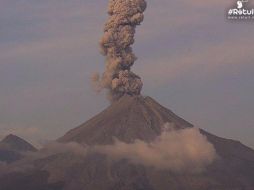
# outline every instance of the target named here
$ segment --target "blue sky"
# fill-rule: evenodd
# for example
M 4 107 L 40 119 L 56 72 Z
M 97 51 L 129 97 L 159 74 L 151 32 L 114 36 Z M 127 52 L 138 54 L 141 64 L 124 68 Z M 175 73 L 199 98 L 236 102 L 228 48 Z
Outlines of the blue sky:
M 90 84 L 90 76 L 97 71 L 102 72 L 104 68 L 104 58 L 100 55 L 98 42 L 102 35 L 104 23 L 106 19 L 107 0 L 102 0 L 0 0 L 0 134 L 0 138 L 9 133 L 15 133 L 37 144 L 43 143 L 61 136 L 70 129 L 82 123 L 106 107 L 108 103 L 104 95 L 94 93 Z M 165 106 L 171 109 L 176 113 L 197 126 L 217 135 L 238 140 L 254 148 L 254 75 L 254 40 L 253 36 L 254 28 L 253 22 L 229 22 L 225 17 L 226 9 L 235 4 L 234 0 L 219 1 L 181 0 L 176 1 L 162 0 L 148 0 L 148 7 L 145 13 L 145 20 L 142 25 L 137 28 L 136 39 L 134 50 L 138 58 L 133 70 L 141 76 L 144 83 L 143 94 L 151 96 Z

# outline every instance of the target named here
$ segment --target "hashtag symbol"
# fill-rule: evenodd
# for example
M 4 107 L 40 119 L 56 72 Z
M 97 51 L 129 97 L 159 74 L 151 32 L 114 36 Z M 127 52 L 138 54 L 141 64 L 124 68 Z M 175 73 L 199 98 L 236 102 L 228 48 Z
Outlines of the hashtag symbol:
M 232 9 L 231 8 L 228 12 L 228 15 L 232 15 L 233 13 Z

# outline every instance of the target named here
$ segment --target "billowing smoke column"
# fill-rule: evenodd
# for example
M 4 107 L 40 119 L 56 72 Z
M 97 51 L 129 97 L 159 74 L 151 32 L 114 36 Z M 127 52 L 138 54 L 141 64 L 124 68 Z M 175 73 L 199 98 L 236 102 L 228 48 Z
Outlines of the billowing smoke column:
M 97 75 L 94 79 L 99 87 L 109 89 L 110 93 L 110 99 L 115 100 L 125 94 L 135 95 L 139 95 L 141 91 L 143 84 L 140 77 L 132 72 L 131 71 L 131 67 L 134 63 L 137 58 L 133 52 L 131 46 L 134 42 L 134 38 L 135 30 L 136 26 L 142 22 L 144 17 L 143 13 L 146 8 L 146 4 L 145 0 L 110 0 L 108 10 L 109 18 L 105 25 L 104 34 L 100 42 L 101 49 L 104 56 L 106 56 L 106 68 L 101 78 Z

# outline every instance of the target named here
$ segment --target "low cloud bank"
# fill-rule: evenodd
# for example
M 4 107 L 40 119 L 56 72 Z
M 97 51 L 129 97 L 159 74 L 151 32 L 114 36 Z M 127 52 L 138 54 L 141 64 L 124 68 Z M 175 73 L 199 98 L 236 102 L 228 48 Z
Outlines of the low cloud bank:
M 186 172 L 201 172 L 216 159 L 216 151 L 212 144 L 207 139 L 204 135 L 201 134 L 198 128 L 192 128 L 177 130 L 176 131 L 170 123 L 165 124 L 163 132 L 153 141 L 149 143 L 140 140 L 136 140 L 132 143 L 129 144 L 115 139 L 115 143 L 111 145 L 106 145 L 90 146 L 78 144 L 73 142 L 64 144 L 56 142 L 51 143 L 47 145 L 37 153 L 31 153 L 22 164 L 22 160 L 19 165 L 24 165 L 24 163 L 31 163 L 32 160 L 36 160 L 46 158 L 49 156 L 64 153 L 72 153 L 75 158 L 75 155 L 80 158 L 84 157 L 88 154 L 98 153 L 107 155 L 111 160 L 120 160 L 125 159 L 134 164 L 140 164 L 148 167 L 152 167 L 159 170 L 168 170 L 179 173 Z M 5 165 L 0 163 L 0 168 L 4 169 Z
M 114 145 L 104 145 L 92 146 L 82 145 L 73 142 L 65 144 L 57 143 L 51 143 L 44 148 L 42 155 L 47 155 L 59 153 L 71 153 L 80 156 L 85 156 L 89 153 L 99 153 L 107 155 L 110 159 L 117 160 L 126 159 L 135 164 L 140 164 L 160 170 L 169 170 L 175 172 L 201 172 L 216 159 L 216 151 L 213 145 L 209 142 L 205 136 L 201 134 L 198 128 L 192 128 L 177 130 L 175 130 L 173 125 L 169 123 L 165 123 L 163 132 L 153 141 L 149 143 L 140 140 L 136 140 L 132 143 L 129 144 L 116 139 Z
M 204 170 L 206 166 L 210 164 L 214 161 L 216 157 L 216 153 L 215 149 L 211 143 L 207 141 L 206 137 L 201 134 L 198 128 L 192 128 L 179 130 L 175 130 L 169 125 L 171 124 L 166 124 L 164 130 L 160 136 L 156 138 L 153 142 L 149 143 L 140 140 L 136 140 L 133 144 L 129 144 L 116 140 L 114 145 L 100 146 L 94 147 L 97 152 L 103 153 L 114 159 L 127 159 L 131 162 L 137 164 L 141 164 L 159 169 L 167 169 L 176 172 L 199 172 Z

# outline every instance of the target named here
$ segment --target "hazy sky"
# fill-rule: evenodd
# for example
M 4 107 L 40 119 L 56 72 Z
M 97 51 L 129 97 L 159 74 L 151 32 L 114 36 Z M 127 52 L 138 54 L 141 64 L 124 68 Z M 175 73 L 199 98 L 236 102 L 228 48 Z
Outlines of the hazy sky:
M 254 37 L 254 22 L 228 22 L 225 17 L 227 8 L 235 4 L 236 0 L 227 0 L 223 1 L 215 0 L 204 1 L 196 0 L 148 0 L 148 7 L 145 13 L 145 20 L 142 25 L 138 27 L 134 50 L 139 59 L 133 68 L 143 79 L 144 85 L 143 94 L 151 96 L 159 102 L 195 125 L 219 136 L 236 139 L 254 148 Z M 104 58 L 100 55 L 98 41 L 102 35 L 103 25 L 106 20 L 107 0 L 0 0 L 0 138 L 9 133 L 17 134 L 37 144 L 59 137 L 72 128 L 82 123 L 106 107 L 108 103 L 104 95 L 97 95 L 92 90 L 90 83 L 90 76 L 97 71 L 103 72 L 104 66 Z

